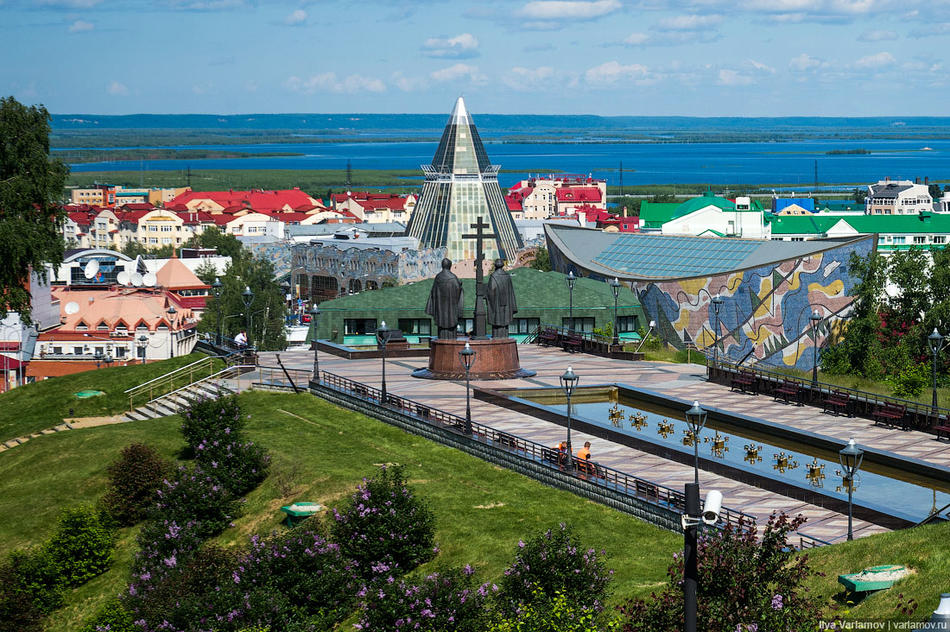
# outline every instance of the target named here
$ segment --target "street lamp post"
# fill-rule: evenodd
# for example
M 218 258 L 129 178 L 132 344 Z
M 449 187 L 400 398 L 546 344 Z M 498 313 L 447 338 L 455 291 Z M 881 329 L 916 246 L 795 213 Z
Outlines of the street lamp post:
M 173 305 L 169 305 L 167 312 L 170 323 L 169 337 L 170 351 L 170 358 L 174 358 L 175 336 L 174 338 L 175 326 L 175 318 L 177 311 Z
M 222 284 L 217 276 L 212 286 L 213 297 L 214 296 L 216 300 L 216 321 L 217 325 L 216 338 L 216 345 L 221 346 L 222 330 L 220 297 L 222 288 Z
M 567 278 L 567 283 L 569 290 L 569 320 L 570 326 L 569 330 L 572 334 L 574 329 L 573 306 L 573 294 L 576 278 L 573 271 L 569 271 Z
M 137 339 L 139 354 L 141 360 L 141 364 L 145 364 L 146 358 L 146 352 L 148 344 L 148 338 L 143 334 Z
M 246 322 L 248 336 L 249 338 L 247 343 L 248 347 L 253 347 L 252 341 L 253 337 L 252 326 L 252 315 L 250 310 L 250 306 L 254 298 L 254 294 L 248 285 L 246 286 L 244 291 L 242 294 L 242 299 L 245 306 Z
M 810 318 L 812 325 L 813 351 L 813 360 L 812 383 L 813 386 L 817 386 L 818 380 L 818 364 L 817 351 L 818 345 L 817 341 L 818 331 L 818 325 L 821 320 L 821 316 L 818 310 L 816 308 L 811 315 Z
M 387 402 L 386 368 L 387 343 L 390 333 L 386 325 L 385 321 L 382 321 L 376 332 L 377 339 L 382 351 L 382 372 L 381 391 L 382 405 Z
M 567 470 L 573 471 L 573 455 L 571 437 L 571 424 L 572 418 L 571 399 L 579 380 L 579 376 L 574 373 L 570 365 L 567 369 L 559 378 L 561 387 L 565 392 L 567 400 Z
M 717 294 L 711 301 L 715 315 L 714 346 L 714 353 L 713 366 L 718 368 L 718 354 L 720 330 L 720 311 L 721 307 L 724 302 L 722 298 Z
M 698 487 L 698 452 L 699 434 L 703 429 L 707 419 L 708 413 L 700 406 L 698 401 L 694 401 L 692 406 L 685 414 L 687 423 L 693 435 L 694 459 L 694 482 Z
M 471 435 L 472 431 L 472 424 L 470 402 L 470 371 L 475 359 L 476 353 L 467 341 L 464 348 L 458 352 L 465 371 L 466 377 L 466 403 L 465 428 L 466 434 Z
M 614 298 L 614 309 L 613 330 L 612 345 L 615 346 L 619 345 L 618 314 L 618 302 L 621 285 L 618 278 L 614 277 L 610 282 L 610 284 Z
M 932 373 L 932 385 L 933 389 L 932 402 L 932 411 L 935 419 L 938 411 L 937 388 L 937 361 L 938 355 L 941 349 L 944 338 L 935 327 L 933 333 L 927 338 L 933 354 Z
M 313 346 L 314 350 L 313 369 L 313 381 L 319 383 L 320 377 L 318 359 L 318 338 L 317 333 L 318 323 L 318 319 L 321 312 L 317 304 L 314 301 L 310 311 L 312 325 L 314 334 L 313 335 Z
M 857 447 L 853 438 L 850 438 L 846 447 L 839 452 L 839 460 L 842 466 L 846 485 L 848 492 L 848 529 L 847 540 L 853 540 L 852 517 L 852 505 L 854 486 L 854 477 L 861 465 L 863 458 L 863 451 Z

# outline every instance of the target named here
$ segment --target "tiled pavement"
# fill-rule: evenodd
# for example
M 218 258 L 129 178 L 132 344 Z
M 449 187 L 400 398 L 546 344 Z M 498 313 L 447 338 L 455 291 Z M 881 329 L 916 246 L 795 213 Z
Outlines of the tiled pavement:
M 762 395 L 755 396 L 732 393 L 728 388 L 705 381 L 704 370 L 702 366 L 646 362 L 631 363 L 519 344 L 522 367 L 538 371 L 534 378 L 472 383 L 489 387 L 558 386 L 558 377 L 570 364 L 581 379 L 580 386 L 617 382 L 665 392 L 686 400 L 697 399 L 711 406 L 764 418 L 791 426 L 840 438 L 843 444 L 851 435 L 862 443 L 947 466 L 950 461 L 950 445 L 937 443 L 930 435 L 875 428 L 870 421 L 824 415 L 816 408 L 787 406 Z M 804 514 L 808 519 L 801 532 L 831 542 L 845 539 L 847 526 L 847 516 L 810 504 L 700 470 L 701 488 L 722 490 L 725 505 L 755 516 L 762 525 L 771 512 L 780 509 L 791 515 Z M 692 467 L 647 454 L 632 448 L 575 432 L 575 446 L 591 439 L 595 461 L 675 489 L 692 480 Z M 391 392 L 460 415 L 464 415 L 465 399 L 464 382 L 434 381 L 411 378 L 410 371 L 426 365 L 425 357 L 387 360 L 387 387 Z M 481 401 L 472 399 L 472 416 L 480 422 L 546 445 L 553 445 L 564 438 L 562 427 Z M 320 368 L 364 383 L 379 386 L 380 360 L 348 360 L 320 353 Z M 308 370 L 312 368 L 312 351 L 300 349 L 281 352 L 285 366 Z M 854 528 L 856 538 L 883 531 L 883 527 L 855 519 Z M 275 366 L 274 360 L 261 353 L 261 364 Z

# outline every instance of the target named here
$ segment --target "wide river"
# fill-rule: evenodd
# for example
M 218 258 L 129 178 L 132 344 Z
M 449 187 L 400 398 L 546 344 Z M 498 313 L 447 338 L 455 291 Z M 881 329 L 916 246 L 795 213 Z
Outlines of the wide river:
M 806 190 L 812 188 L 816 180 L 823 184 L 850 184 L 875 182 L 886 177 L 950 182 L 950 140 L 823 140 L 735 143 L 510 143 L 485 141 L 491 161 L 506 171 L 498 176 L 503 186 L 511 185 L 531 173 L 557 172 L 590 175 L 619 184 L 619 166 L 623 163 L 623 184 L 652 184 L 705 183 L 716 185 L 741 184 L 766 184 Z M 393 170 L 417 170 L 421 164 L 430 162 L 436 148 L 436 142 L 334 142 L 322 143 L 236 145 L 227 146 L 183 145 L 176 149 L 224 149 L 260 155 L 236 159 L 113 161 L 70 165 L 74 172 L 105 171 L 236 169 L 344 170 L 349 160 L 353 169 Z M 871 154 L 828 155 L 828 151 L 867 149 Z M 268 151 L 302 153 L 298 156 L 268 156 Z

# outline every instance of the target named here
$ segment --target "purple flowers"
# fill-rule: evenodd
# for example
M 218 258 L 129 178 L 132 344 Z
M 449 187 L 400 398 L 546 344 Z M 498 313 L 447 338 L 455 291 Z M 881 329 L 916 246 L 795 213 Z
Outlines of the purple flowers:
M 771 605 L 772 609 L 777 610 L 781 610 L 783 607 L 783 598 L 781 594 L 775 594 L 771 601 Z

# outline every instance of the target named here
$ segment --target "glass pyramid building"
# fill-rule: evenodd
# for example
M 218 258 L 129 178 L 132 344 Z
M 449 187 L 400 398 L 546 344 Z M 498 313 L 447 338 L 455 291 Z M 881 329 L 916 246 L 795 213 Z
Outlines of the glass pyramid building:
M 514 261 L 515 253 L 524 246 L 506 204 L 497 180 L 499 166 L 490 164 L 485 148 L 465 106 L 464 100 L 460 96 L 445 128 L 431 165 L 421 165 L 425 176 L 422 192 L 408 224 L 407 235 L 419 238 L 421 247 L 447 247 L 447 257 L 454 261 L 475 259 L 476 255 L 476 243 L 474 239 L 461 239 L 462 235 L 476 232 L 471 226 L 480 216 L 489 226 L 483 248 L 488 261 L 499 257 Z

